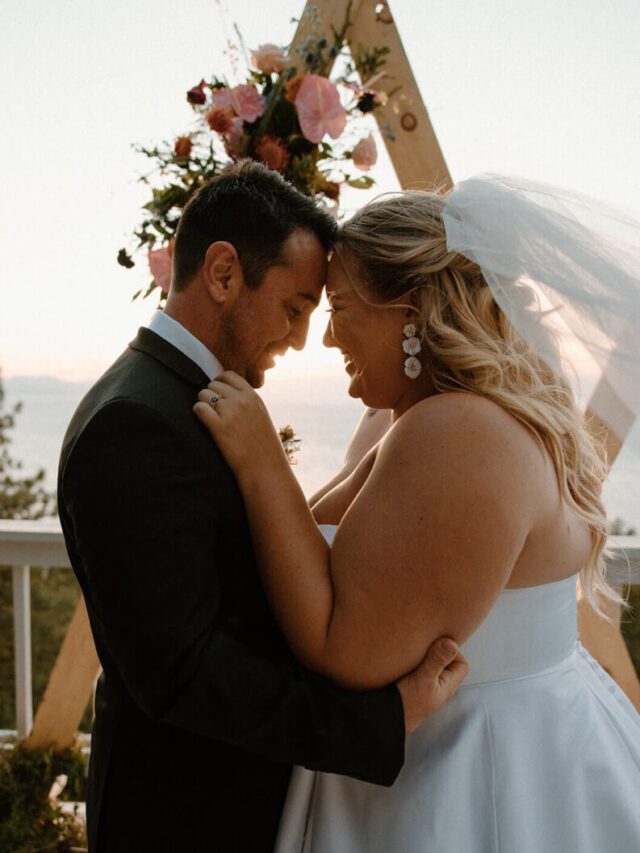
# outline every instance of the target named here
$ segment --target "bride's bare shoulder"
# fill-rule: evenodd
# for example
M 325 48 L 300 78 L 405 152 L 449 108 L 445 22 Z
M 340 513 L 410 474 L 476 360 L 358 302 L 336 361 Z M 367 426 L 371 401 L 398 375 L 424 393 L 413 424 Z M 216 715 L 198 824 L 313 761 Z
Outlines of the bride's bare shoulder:
M 419 402 L 400 417 L 382 444 L 385 453 L 412 455 L 416 464 L 421 460 L 428 464 L 433 462 L 434 456 L 456 457 L 460 459 L 481 455 L 486 463 L 491 459 L 524 467 L 537 466 L 548 459 L 540 442 L 532 430 L 498 404 L 480 395 L 468 392 L 452 392 L 433 395 Z

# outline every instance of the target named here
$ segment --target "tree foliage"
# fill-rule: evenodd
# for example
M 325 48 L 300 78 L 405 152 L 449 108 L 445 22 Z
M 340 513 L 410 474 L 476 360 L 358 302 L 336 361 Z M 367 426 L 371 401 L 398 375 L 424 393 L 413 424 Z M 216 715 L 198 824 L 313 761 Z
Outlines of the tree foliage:
M 32 475 L 24 474 L 22 463 L 13 459 L 10 453 L 11 432 L 15 426 L 17 416 L 21 410 L 21 403 L 16 404 L 9 412 L 5 408 L 5 393 L 0 377 L 0 519 L 38 519 L 53 514 L 55 506 L 54 497 L 44 488 L 45 470 L 40 469 Z
M 32 675 L 34 708 L 38 706 L 80 594 L 76 579 L 69 569 L 35 568 L 31 570 Z M 11 456 L 11 441 L 21 408 L 19 404 L 7 410 L 4 389 L 0 378 L 0 515 L 0 519 L 34 520 L 52 516 L 55 511 L 55 497 L 45 489 L 45 470 L 39 470 L 34 474 L 25 473 L 21 462 Z M 15 683 L 12 584 L 11 568 L 0 566 L 0 729 L 13 729 L 15 725 Z M 81 724 L 82 730 L 90 730 L 91 714 L 88 709 Z

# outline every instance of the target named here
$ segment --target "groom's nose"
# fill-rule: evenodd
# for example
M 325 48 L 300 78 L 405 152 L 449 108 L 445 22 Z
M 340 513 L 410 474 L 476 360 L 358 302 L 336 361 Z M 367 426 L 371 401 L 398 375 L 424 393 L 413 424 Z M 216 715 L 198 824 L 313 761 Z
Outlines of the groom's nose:
M 290 321 L 290 330 L 286 340 L 288 345 L 293 349 L 299 351 L 304 348 L 307 338 L 309 327 L 310 318 L 307 314 L 297 317 Z

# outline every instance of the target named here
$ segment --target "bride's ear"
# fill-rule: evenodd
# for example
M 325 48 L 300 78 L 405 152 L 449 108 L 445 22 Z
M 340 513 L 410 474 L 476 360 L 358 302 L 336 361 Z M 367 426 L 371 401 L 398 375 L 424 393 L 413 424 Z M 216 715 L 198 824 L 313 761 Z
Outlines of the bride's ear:
M 417 292 L 416 290 L 411 290 L 405 301 L 406 305 L 405 314 L 407 320 L 412 321 L 416 319 L 419 314 L 419 302 Z
M 237 251 L 231 243 L 224 241 L 217 241 L 208 247 L 203 265 L 203 279 L 205 288 L 212 301 L 220 305 L 233 303 L 244 285 L 244 277 Z

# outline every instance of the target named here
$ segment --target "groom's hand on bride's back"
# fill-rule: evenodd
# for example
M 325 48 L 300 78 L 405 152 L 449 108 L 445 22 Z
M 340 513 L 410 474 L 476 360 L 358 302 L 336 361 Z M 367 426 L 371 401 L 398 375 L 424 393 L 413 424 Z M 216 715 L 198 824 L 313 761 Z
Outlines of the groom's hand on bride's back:
M 448 638 L 438 638 L 430 647 L 420 665 L 397 682 L 403 703 L 406 733 L 410 733 L 418 727 L 424 719 L 438 710 L 455 694 L 469 671 L 469 667 L 455 642 Z

